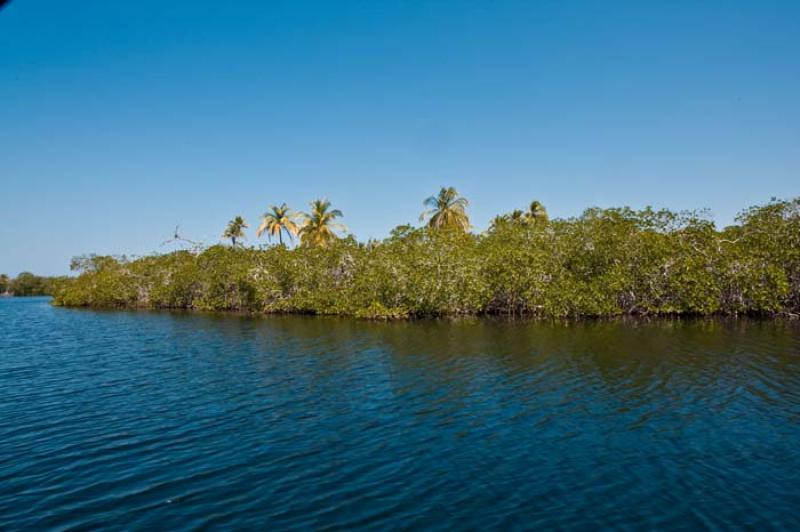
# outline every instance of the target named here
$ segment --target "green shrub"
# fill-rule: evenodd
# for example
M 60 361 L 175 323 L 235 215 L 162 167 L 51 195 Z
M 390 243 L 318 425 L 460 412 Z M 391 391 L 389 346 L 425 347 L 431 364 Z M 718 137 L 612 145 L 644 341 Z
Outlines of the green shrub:
M 555 317 L 680 314 L 769 314 L 800 311 L 800 198 L 747 209 L 737 219 L 738 224 L 718 231 L 703 213 L 676 213 L 664 210 L 590 209 L 578 217 L 534 224 L 510 216 L 498 218 L 487 233 L 476 235 L 455 230 L 397 227 L 386 240 L 361 243 L 352 238 L 335 240 L 325 247 L 300 246 L 291 250 L 281 245 L 260 249 L 216 245 L 199 252 L 182 251 L 132 260 L 110 257 L 81 257 L 72 262 L 79 276 L 53 284 L 54 304 L 72 306 L 174 308 L 350 315 L 373 319 L 475 314 L 505 314 Z

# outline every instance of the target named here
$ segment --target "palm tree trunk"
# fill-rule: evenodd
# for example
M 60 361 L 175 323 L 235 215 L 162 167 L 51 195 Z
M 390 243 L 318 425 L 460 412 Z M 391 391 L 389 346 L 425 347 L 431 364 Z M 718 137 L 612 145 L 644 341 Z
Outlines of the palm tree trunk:
M 281 246 L 283 245 L 282 236 L 282 230 L 279 230 L 279 242 Z

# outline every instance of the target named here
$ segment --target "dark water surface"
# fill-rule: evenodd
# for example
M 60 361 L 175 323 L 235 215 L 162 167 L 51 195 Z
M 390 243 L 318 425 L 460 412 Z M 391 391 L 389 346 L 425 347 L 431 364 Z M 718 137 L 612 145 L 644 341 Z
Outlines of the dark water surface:
M 0 299 L 0 529 L 189 529 L 198 528 L 279 529 L 426 528 L 435 529 L 621 528 L 790 529 L 800 528 L 800 327 L 794 323 L 744 320 L 616 322 L 565 324 L 490 321 L 375 323 L 330 318 L 213 316 L 172 313 L 100 312 L 51 308 L 46 299 Z

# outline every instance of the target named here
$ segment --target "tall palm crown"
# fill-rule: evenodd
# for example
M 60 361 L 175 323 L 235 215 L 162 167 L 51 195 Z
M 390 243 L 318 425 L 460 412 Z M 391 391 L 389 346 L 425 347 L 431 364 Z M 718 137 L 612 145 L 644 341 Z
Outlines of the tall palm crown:
M 297 235 L 300 229 L 293 219 L 298 215 L 291 211 L 285 203 L 279 206 L 271 206 L 269 211 L 263 215 L 261 223 L 257 230 L 257 239 L 266 231 L 268 238 L 277 236 L 281 245 L 283 244 L 282 235 L 285 232 L 292 241 L 294 235 Z
M 343 216 L 342 212 L 337 209 L 330 209 L 331 203 L 327 200 L 315 200 L 310 203 L 311 210 L 310 213 L 301 213 L 304 219 L 303 224 L 299 231 L 300 240 L 303 245 L 325 247 L 333 240 L 339 237 L 335 232 L 347 230 L 345 226 L 334 221 L 335 219 Z
M 531 221 L 535 223 L 542 223 L 546 224 L 549 218 L 546 209 L 542 203 L 535 199 L 530 205 L 529 209 L 526 213 L 526 217 Z
M 428 198 L 424 201 L 424 205 L 429 208 L 420 215 L 420 222 L 430 215 L 427 225 L 432 228 L 447 228 L 460 229 L 464 231 L 468 231 L 470 227 L 469 219 L 466 213 L 466 209 L 469 203 L 468 200 L 460 195 L 454 187 L 442 187 L 437 195 Z
M 245 237 L 244 231 L 248 226 L 245 221 L 241 216 L 237 216 L 229 222 L 223 235 L 223 238 L 230 238 L 234 247 L 237 243 L 237 239 Z

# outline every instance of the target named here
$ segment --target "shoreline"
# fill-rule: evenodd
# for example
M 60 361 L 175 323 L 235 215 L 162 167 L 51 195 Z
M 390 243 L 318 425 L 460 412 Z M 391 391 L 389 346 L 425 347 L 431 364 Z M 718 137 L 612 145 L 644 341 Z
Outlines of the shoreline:
M 699 313 L 668 313 L 553 316 L 526 314 L 487 313 L 461 314 L 387 316 L 359 316 L 354 314 L 281 311 L 273 311 L 269 312 L 253 310 L 233 309 L 210 309 L 175 307 L 66 305 L 54 303 L 51 297 L 51 305 L 57 308 L 105 312 L 175 313 L 175 314 L 240 316 L 250 318 L 287 317 L 326 318 L 344 319 L 368 322 L 392 322 L 397 323 L 451 321 L 553 322 L 568 323 L 611 322 L 615 321 L 628 322 L 643 322 L 681 320 L 729 320 L 784 321 L 789 322 L 800 321 L 800 314 L 791 312 L 763 313 L 740 313 L 736 314 L 722 313 L 703 314 Z M 50 297 L 48 296 L 30 296 L 34 297 Z

